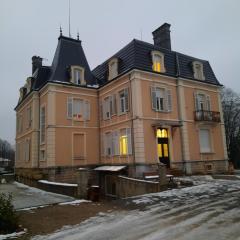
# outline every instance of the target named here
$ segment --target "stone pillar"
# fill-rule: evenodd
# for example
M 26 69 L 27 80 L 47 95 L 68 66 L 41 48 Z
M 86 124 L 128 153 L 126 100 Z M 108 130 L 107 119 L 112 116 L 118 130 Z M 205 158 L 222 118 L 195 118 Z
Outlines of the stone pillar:
M 77 176 L 78 192 L 78 197 L 81 198 L 87 199 L 88 195 L 88 187 L 89 187 L 88 185 L 91 174 L 90 176 L 90 170 L 86 168 L 80 168 L 76 171 L 78 171 Z
M 159 185 L 162 186 L 167 185 L 166 169 L 166 165 L 162 163 L 160 163 L 158 164 L 159 174 Z

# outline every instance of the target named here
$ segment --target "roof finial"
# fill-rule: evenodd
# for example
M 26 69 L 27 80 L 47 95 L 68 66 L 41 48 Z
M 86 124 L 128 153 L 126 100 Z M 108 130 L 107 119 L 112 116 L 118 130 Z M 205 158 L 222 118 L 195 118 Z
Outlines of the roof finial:
M 77 40 L 79 40 L 79 30 L 77 33 Z
M 71 28 L 70 24 L 71 26 L 71 22 L 70 19 L 71 21 L 70 16 L 70 6 L 71 8 L 70 4 L 70 0 L 69 1 L 69 37 L 71 37 L 71 30 L 70 26 Z
M 60 24 L 60 36 L 62 36 L 62 28 Z

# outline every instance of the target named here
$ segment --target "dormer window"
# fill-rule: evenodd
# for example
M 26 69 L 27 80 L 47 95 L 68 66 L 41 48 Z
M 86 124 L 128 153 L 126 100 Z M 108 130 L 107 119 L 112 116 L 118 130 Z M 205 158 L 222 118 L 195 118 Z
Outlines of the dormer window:
M 108 64 L 109 71 L 109 75 L 108 80 L 110 80 L 116 77 L 117 77 L 118 73 L 118 60 L 117 58 L 113 58 Z
M 202 63 L 198 61 L 194 61 L 193 64 L 193 68 L 194 78 L 200 80 L 205 80 L 205 77 L 203 71 L 203 65 Z
M 30 76 L 28 79 L 27 77 L 26 84 L 27 93 L 29 93 L 31 90 L 32 79 Z
M 164 64 L 164 54 L 158 51 L 152 51 L 151 56 L 152 54 L 152 63 L 153 63 L 152 67 L 153 71 L 158 72 L 164 72 L 162 73 L 166 72 L 166 70 Z
M 84 68 L 83 68 L 79 66 L 71 66 L 71 82 L 78 85 L 86 85 L 86 82 L 84 76 Z

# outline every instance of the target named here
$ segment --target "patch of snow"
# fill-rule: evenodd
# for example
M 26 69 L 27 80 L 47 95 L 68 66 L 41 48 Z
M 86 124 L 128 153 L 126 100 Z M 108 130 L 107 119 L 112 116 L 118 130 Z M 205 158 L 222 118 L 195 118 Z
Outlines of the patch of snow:
M 0 235 L 0 240 L 9 239 L 13 239 L 17 238 L 26 233 L 26 231 L 23 231 L 19 232 L 15 232 L 10 234 Z
M 119 171 L 127 167 L 125 166 L 102 166 L 94 168 L 94 170 L 99 171 L 113 171 L 116 172 L 114 171 Z
M 48 203 L 47 205 L 43 205 L 32 207 L 24 208 L 16 210 L 18 211 L 25 211 L 32 210 L 40 208 L 42 208 L 50 206 Z
M 72 201 L 68 202 L 60 203 L 57 205 L 77 205 L 81 203 L 83 203 L 92 202 L 87 200 L 81 199 L 79 200 Z
M 57 182 L 53 182 L 45 180 L 39 180 L 38 182 L 51 185 L 63 186 L 67 186 L 76 187 L 79 185 L 77 184 L 63 183 Z
M 150 181 L 143 180 L 141 179 L 131 178 L 123 176 L 118 176 L 121 178 L 130 180 L 140 182 L 147 183 L 151 183 L 158 184 L 158 182 Z

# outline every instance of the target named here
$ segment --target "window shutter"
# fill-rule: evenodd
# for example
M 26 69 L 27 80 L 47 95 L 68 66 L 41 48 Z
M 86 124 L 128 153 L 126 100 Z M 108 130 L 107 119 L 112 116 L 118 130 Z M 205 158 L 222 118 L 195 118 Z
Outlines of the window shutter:
M 105 100 L 103 100 L 102 105 L 103 112 L 102 110 L 103 116 L 103 120 L 107 119 L 106 118 L 106 104 Z
M 155 87 L 151 86 L 150 88 L 151 92 L 152 104 L 152 109 L 156 111 L 156 91 Z
M 131 128 L 127 128 L 126 130 L 127 136 L 128 150 L 128 154 L 132 154 L 132 143 L 131 132 Z
M 172 111 L 172 96 L 171 91 L 169 88 L 167 91 L 167 109 L 169 112 Z
M 117 113 L 117 104 L 116 95 L 115 93 L 112 97 L 112 108 L 113 112 L 112 113 L 113 115 Z
M 127 87 L 124 91 L 125 101 L 125 110 L 128 111 L 129 111 L 129 94 L 128 89 Z
M 84 108 L 84 120 L 90 120 L 90 105 L 89 101 L 85 101 Z
M 67 102 L 67 116 L 68 118 L 72 118 L 73 112 L 73 98 L 72 97 L 68 97 Z
M 194 92 L 194 96 L 195 110 L 198 111 L 199 110 L 198 105 L 199 107 L 198 100 L 198 94 Z
M 210 96 L 208 95 L 206 95 L 206 109 L 207 111 L 211 111 L 211 105 Z
M 114 115 L 113 114 L 113 96 L 109 96 L 109 106 L 110 116 Z

